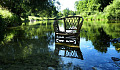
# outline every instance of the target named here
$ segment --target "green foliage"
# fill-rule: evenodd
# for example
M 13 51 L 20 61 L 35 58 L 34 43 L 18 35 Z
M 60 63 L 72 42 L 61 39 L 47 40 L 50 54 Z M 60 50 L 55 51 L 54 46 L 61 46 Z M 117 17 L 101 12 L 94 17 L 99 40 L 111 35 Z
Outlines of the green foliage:
M 84 19 L 88 19 L 92 21 L 92 20 L 103 21 L 107 21 L 107 18 L 105 13 L 101 12 L 97 12 L 94 14 L 89 15 L 87 18 Z
M 15 26 L 20 25 L 21 21 L 19 17 L 16 15 L 12 13 L 5 9 L 1 9 L 0 7 L 0 27 L 3 27 L 0 29 L 3 29 L 9 26 Z
M 77 10 L 77 12 L 81 12 L 79 14 L 84 17 L 88 17 L 85 19 L 89 19 L 92 20 L 94 19 L 97 20 L 95 19 L 100 20 L 104 20 L 102 19 L 106 20 L 106 19 L 110 21 L 110 22 L 113 21 L 113 23 L 116 19 L 117 21 L 120 20 L 120 0 L 79 0 L 81 1 L 76 1 L 75 3 L 75 7 Z
M 63 10 L 63 14 L 64 16 L 68 16 L 69 14 L 69 8 L 67 8 Z
M 108 6 L 104 9 L 104 11 L 106 14 L 107 19 L 110 20 L 120 20 L 120 0 L 114 0 L 113 3 Z
M 63 10 L 63 16 L 67 17 L 69 15 L 75 15 L 75 12 L 71 10 L 68 9 L 70 8 L 67 8 Z
M 31 15 L 43 17 L 53 17 L 57 16 L 58 11 L 56 9 L 55 4 L 54 6 L 55 0 L 51 1 L 53 0 L 0 0 L 0 7 L 2 7 L 8 10 L 4 10 L 0 9 L 0 15 L 1 15 L 0 19 L 4 20 L 1 22 L 3 23 L 0 23 L 1 26 L 0 27 L 3 27 L 3 29 L 10 26 L 15 26 L 20 25 L 22 24 L 21 20 L 22 22 L 21 18 L 24 19 L 25 22 L 30 14 Z M 58 1 L 57 3 L 59 3 Z
M 113 0 L 95 0 L 96 4 L 100 4 L 100 7 L 98 8 L 100 12 L 103 12 L 104 8 L 111 3 L 112 3 Z
M 87 2 L 85 1 L 76 1 L 75 4 L 75 8 L 80 12 L 86 11 L 87 9 Z
M 56 8 L 54 8 L 54 2 L 55 0 L 54 1 L 50 0 L 0 0 L 0 5 L 5 8 L 6 8 L 12 12 L 13 13 L 19 16 L 19 17 L 26 18 L 27 18 L 28 15 L 31 15 L 31 13 L 34 13 L 35 15 L 39 13 L 39 14 L 44 13 L 48 16 L 52 16 L 49 14 L 52 14 L 52 11 L 55 10 L 56 12 Z
M 93 0 L 83 0 L 79 1 L 76 1 L 75 3 L 75 7 L 77 10 L 78 11 L 81 13 L 85 11 L 91 12 L 89 11 L 94 11 L 98 10 L 98 9 L 100 6 L 100 4 L 98 4 Z
M 59 12 L 57 15 L 60 17 L 62 17 L 63 16 L 62 12 Z

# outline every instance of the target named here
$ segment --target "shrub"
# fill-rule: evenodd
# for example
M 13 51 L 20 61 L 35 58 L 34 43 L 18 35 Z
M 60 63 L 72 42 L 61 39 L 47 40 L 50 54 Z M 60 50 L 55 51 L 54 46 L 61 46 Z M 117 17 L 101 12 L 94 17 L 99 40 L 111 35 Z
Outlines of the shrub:
M 114 0 L 113 3 L 108 6 L 104 9 L 104 11 L 106 14 L 107 19 L 110 20 L 120 20 L 120 0 Z
M 1 19 L 0 25 L 4 27 L 16 26 L 21 24 L 21 20 L 20 17 L 12 13 L 5 9 L 1 8 L 0 9 L 0 21 Z

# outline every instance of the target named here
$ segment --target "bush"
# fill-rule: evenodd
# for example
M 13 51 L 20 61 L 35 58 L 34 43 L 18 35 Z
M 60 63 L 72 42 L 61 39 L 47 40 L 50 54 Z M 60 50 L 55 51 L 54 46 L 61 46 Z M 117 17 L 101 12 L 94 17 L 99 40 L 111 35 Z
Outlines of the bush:
M 113 3 L 108 6 L 104 9 L 104 11 L 106 14 L 107 19 L 110 20 L 120 20 L 120 0 L 114 0 Z
M 0 24 L 1 26 L 6 27 L 16 26 L 21 24 L 21 20 L 20 17 L 12 13 L 5 9 L 0 8 L 0 21 L 1 19 Z

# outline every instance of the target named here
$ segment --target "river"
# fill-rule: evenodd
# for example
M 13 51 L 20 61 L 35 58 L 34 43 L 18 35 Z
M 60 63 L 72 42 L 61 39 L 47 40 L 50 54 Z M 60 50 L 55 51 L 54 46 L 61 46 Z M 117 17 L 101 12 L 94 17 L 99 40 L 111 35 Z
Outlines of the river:
M 45 69 L 52 70 L 57 70 L 55 69 L 62 70 L 116 70 L 120 69 L 120 60 L 119 62 L 120 56 L 120 43 L 118 42 L 110 42 L 114 39 L 116 39 L 120 37 L 120 23 L 109 23 L 97 21 L 89 22 L 84 22 L 81 30 L 80 37 L 80 43 L 79 45 L 81 53 L 79 55 L 83 58 L 81 59 L 68 57 L 64 57 L 60 55 L 64 55 L 65 51 L 64 50 L 60 50 L 56 56 L 56 48 L 57 48 L 55 44 L 55 35 L 52 21 L 48 21 L 50 22 L 35 22 L 35 24 L 36 25 L 30 25 L 14 27 L 9 28 L 1 33 L 0 43 L 0 70 L 47 70 Z M 60 23 L 60 27 L 62 30 L 63 25 L 61 21 Z M 30 23 L 33 24 L 34 24 L 34 23 Z

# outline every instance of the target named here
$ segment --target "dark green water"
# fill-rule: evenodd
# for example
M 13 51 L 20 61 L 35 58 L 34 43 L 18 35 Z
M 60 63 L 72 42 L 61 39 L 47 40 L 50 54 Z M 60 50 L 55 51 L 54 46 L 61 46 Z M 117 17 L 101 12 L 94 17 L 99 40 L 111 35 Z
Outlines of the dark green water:
M 56 47 L 54 37 L 55 39 L 55 37 L 53 25 L 53 22 L 47 22 L 43 23 L 37 22 L 39 24 L 33 25 L 31 25 L 16 27 L 9 28 L 1 33 L 0 40 L 0 70 L 48 70 L 57 70 L 55 69 L 62 70 L 82 70 L 80 69 L 87 70 L 119 70 L 120 68 L 120 61 L 118 60 L 119 61 L 112 60 L 112 57 L 119 58 L 120 60 L 120 43 L 116 42 L 110 42 L 112 39 L 120 37 L 120 24 L 118 23 L 113 23 L 95 22 L 84 22 L 81 30 L 80 37 L 80 49 L 83 59 L 84 60 L 75 58 L 58 56 L 59 55 L 63 55 L 65 51 L 61 50 L 57 56 L 55 51 Z M 62 24 L 60 24 L 61 28 L 62 30 Z

